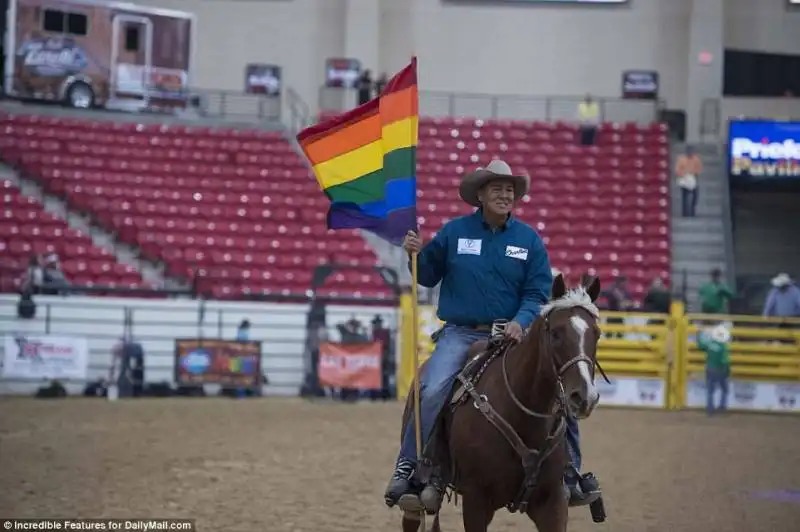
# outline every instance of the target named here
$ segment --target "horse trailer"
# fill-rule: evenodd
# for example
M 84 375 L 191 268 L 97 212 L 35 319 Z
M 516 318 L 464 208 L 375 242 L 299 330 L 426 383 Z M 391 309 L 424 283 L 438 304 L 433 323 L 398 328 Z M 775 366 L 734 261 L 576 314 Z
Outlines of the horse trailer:
M 9 0 L 6 27 L 4 86 L 6 95 L 17 99 L 57 102 L 76 108 L 105 107 L 131 110 L 154 107 L 184 107 L 188 98 L 193 38 L 196 25 L 192 13 L 99 0 Z

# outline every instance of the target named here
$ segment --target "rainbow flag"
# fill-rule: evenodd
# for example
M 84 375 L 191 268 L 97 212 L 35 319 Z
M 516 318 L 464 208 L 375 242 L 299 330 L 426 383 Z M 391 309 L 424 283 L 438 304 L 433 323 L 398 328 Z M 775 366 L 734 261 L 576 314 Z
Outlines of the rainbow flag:
M 418 99 L 416 58 L 412 58 L 411 63 L 389 81 L 382 94 L 376 98 L 338 117 L 303 130 L 297 136 L 300 146 L 310 162 L 319 185 L 331 201 L 327 219 L 329 229 L 365 229 L 398 246 L 408 230 L 416 230 L 416 149 L 418 138 Z

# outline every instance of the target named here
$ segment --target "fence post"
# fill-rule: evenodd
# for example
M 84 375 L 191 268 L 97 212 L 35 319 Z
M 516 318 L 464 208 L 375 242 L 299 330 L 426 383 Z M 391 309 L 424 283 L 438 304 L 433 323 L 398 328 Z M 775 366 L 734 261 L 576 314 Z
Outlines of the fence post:
M 45 335 L 49 335 L 51 331 L 51 306 L 49 302 L 46 306 L 45 319 Z
M 218 335 L 218 339 L 223 339 L 223 328 L 224 330 L 223 321 L 223 309 L 218 309 L 217 314 L 218 314 L 217 325 L 218 330 L 217 335 Z
M 685 304 L 679 300 L 674 300 L 671 305 L 670 312 L 670 327 L 673 331 L 674 338 L 673 345 L 673 351 L 671 355 L 670 381 L 671 399 L 669 407 L 674 410 L 682 409 L 685 405 L 686 397 L 686 357 L 688 349 L 687 342 L 687 338 L 688 320 L 685 311 Z
M 413 376 L 413 348 L 414 350 L 413 342 L 414 334 L 413 330 L 412 307 L 413 304 L 410 293 L 404 291 L 399 297 L 398 311 L 400 320 L 400 326 L 398 330 L 398 336 L 400 340 L 399 363 L 396 367 L 396 395 L 399 400 L 405 400 L 411 388 Z

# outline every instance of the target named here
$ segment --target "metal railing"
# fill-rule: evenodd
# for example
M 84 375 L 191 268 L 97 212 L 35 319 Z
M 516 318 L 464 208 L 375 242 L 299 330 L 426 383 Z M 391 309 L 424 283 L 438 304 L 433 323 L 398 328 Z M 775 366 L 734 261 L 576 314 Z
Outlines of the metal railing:
M 419 91 L 419 115 L 435 117 L 470 117 L 480 119 L 498 119 L 542 121 L 575 121 L 577 117 L 577 108 L 584 96 L 551 96 L 499 95 L 459 93 L 432 91 Z M 613 98 L 595 98 L 600 108 L 600 121 L 617 122 L 632 122 L 647 124 L 658 120 L 660 109 L 664 106 L 662 101 Z M 357 103 L 357 95 L 355 89 L 332 87 L 321 87 L 319 91 L 319 112 L 342 112 L 355 107 Z
M 295 90 L 288 86 L 285 90 L 285 100 L 288 112 L 288 122 L 287 126 L 292 133 L 295 134 L 312 124 L 311 112 L 309 106 Z
M 201 117 L 212 118 L 234 119 L 238 121 L 250 121 L 257 122 L 275 120 L 280 120 L 282 116 L 282 97 L 278 95 L 252 94 L 235 91 L 204 89 L 190 89 L 190 103 L 195 97 L 198 104 L 196 108 Z
M 283 117 L 284 98 L 280 95 L 255 94 L 232 90 L 193 88 L 189 87 L 184 90 L 183 94 L 174 99 L 180 105 L 175 107 L 162 105 L 146 107 L 135 112 L 133 116 L 146 117 L 151 114 L 155 119 L 165 116 L 173 116 L 184 118 L 223 120 L 240 123 L 260 123 L 280 121 Z M 5 95 L 0 88 L 0 100 L 15 101 L 37 104 L 60 104 L 55 100 L 35 98 L 23 94 Z M 57 113 L 64 112 L 86 112 L 80 109 L 65 109 L 61 111 L 52 111 Z M 132 114 L 127 109 L 121 114 Z M 117 109 L 110 108 L 106 111 L 113 111 Z

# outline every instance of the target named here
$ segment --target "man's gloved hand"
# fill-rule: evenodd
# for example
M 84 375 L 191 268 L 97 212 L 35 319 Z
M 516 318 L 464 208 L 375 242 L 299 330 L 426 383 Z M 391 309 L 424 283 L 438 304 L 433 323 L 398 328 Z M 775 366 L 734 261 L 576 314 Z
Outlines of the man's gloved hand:
M 520 324 L 514 321 L 512 321 L 507 324 L 505 331 L 505 336 L 518 342 L 522 340 L 523 334 L 523 330 Z

